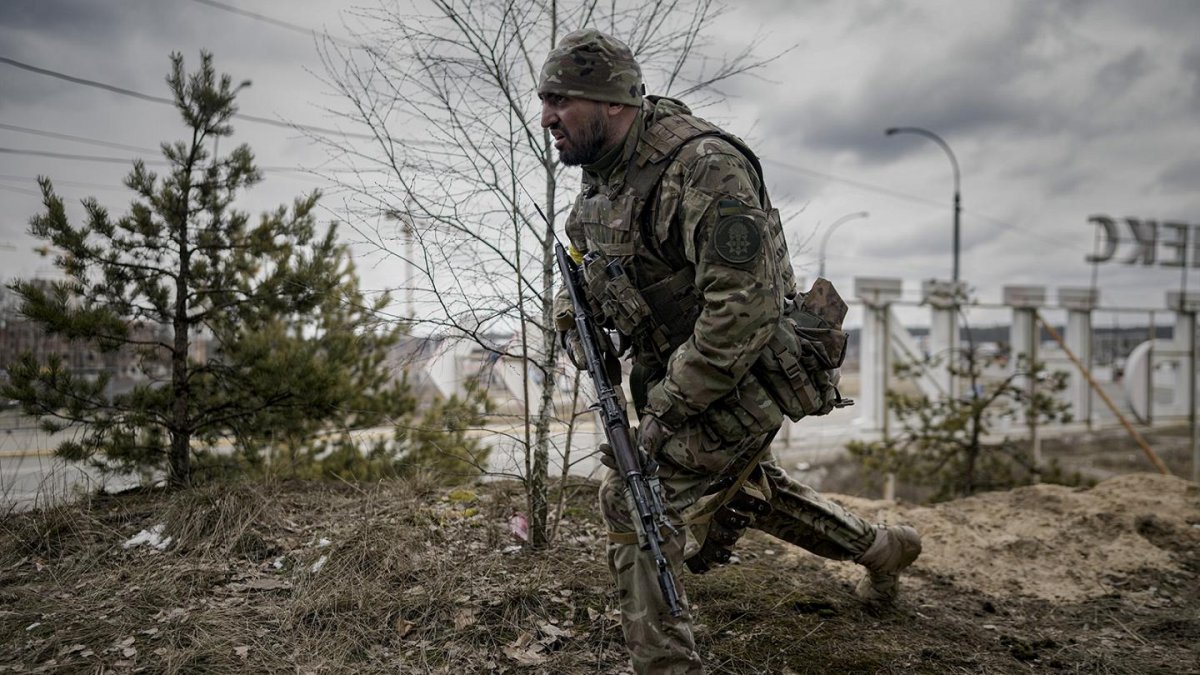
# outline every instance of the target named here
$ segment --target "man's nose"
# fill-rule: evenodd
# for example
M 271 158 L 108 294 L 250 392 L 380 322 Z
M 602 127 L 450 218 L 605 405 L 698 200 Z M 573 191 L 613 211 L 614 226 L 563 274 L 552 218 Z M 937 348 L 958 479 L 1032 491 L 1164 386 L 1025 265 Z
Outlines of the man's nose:
M 544 128 L 549 128 L 557 122 L 557 117 L 552 106 L 543 101 L 541 108 L 541 126 Z

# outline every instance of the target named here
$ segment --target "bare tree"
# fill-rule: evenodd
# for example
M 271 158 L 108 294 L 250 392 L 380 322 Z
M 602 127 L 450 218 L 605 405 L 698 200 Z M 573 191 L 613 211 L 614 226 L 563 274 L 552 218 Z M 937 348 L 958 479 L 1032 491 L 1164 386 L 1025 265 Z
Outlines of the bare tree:
M 551 136 L 539 126 L 536 84 L 544 55 L 566 32 L 590 25 L 625 39 L 639 59 L 651 92 L 689 98 L 690 105 L 703 107 L 723 98 L 716 86 L 731 77 L 748 73 L 778 57 L 757 58 L 750 47 L 735 55 L 715 59 L 704 57 L 711 31 L 727 9 L 713 0 L 660 0 L 642 3 L 560 2 L 537 0 L 431 0 L 402 9 L 395 2 L 352 13 L 346 21 L 358 44 L 327 40 L 320 45 L 328 83 L 348 108 L 335 109 L 372 140 L 357 144 L 345 138 L 324 138 L 351 226 L 382 256 L 401 260 L 411 273 L 395 295 L 408 298 L 415 329 L 471 341 L 522 368 L 519 421 L 510 437 L 520 457 L 509 472 L 526 483 L 531 541 L 536 547 L 549 543 L 547 481 L 553 426 L 574 411 L 556 411 L 555 393 L 562 370 L 551 316 L 556 284 L 553 245 L 566 207 L 576 191 L 575 175 L 568 178 L 552 150 Z

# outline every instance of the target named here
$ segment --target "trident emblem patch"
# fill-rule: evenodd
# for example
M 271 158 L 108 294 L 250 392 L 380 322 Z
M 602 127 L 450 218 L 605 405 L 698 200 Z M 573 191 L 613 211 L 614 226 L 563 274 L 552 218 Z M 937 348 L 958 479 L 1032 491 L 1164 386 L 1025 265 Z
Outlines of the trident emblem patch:
M 739 265 L 747 263 L 755 259 L 762 247 L 762 241 L 759 229 L 753 219 L 745 215 L 728 217 L 721 220 L 716 227 L 713 236 L 713 245 L 716 252 L 721 258 L 730 263 Z

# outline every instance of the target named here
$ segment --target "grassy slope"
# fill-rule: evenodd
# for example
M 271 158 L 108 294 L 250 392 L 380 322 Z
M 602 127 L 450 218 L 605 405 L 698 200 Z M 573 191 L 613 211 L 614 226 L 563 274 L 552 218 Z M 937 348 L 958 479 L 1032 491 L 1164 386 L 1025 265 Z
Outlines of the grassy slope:
M 457 493 L 412 483 L 389 483 L 366 487 L 320 484 L 242 485 L 200 489 L 174 496 L 147 494 L 95 498 L 88 503 L 8 517 L 0 521 L 0 671 L 96 672 L 102 670 L 168 672 L 536 672 L 572 674 L 628 672 L 603 551 L 603 530 L 593 508 L 594 486 L 574 489 L 553 550 L 504 552 L 514 543 L 505 522 L 524 502 L 512 485 L 494 484 Z M 694 607 L 700 649 L 713 673 L 935 672 L 1200 672 L 1200 549 L 1180 547 L 1181 571 L 1138 579 L 1135 584 L 1158 587 L 1163 603 L 1146 603 L 1142 594 L 1116 592 L 1078 604 L 974 595 L 955 587 L 954 579 L 916 570 L 913 593 L 894 612 L 872 615 L 857 605 L 848 582 L 840 581 L 813 556 L 781 556 L 783 545 L 755 532 L 742 542 L 742 563 L 698 578 L 683 574 Z M 131 535 L 162 522 L 175 540 L 166 551 L 121 546 Z

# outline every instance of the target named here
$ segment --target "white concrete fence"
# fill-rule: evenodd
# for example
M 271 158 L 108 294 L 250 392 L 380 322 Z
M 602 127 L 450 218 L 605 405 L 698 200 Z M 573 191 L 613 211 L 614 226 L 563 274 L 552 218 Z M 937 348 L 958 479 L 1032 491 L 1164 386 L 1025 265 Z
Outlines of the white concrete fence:
M 918 348 L 916 340 L 897 316 L 897 308 L 907 303 L 901 302 L 902 280 L 889 278 L 856 278 L 853 294 L 863 306 L 860 364 L 859 416 L 854 422 L 862 435 L 886 433 L 893 422 L 886 408 L 886 392 L 895 384 L 892 369 L 896 362 L 920 363 L 924 355 L 956 355 L 962 350 L 958 313 L 963 310 L 984 305 L 966 302 L 963 284 L 929 280 L 922 285 L 920 305 L 928 307 L 930 329 L 927 348 Z M 1129 353 L 1119 383 L 1110 374 L 1107 384 L 1140 423 L 1160 425 L 1192 424 L 1194 474 L 1200 474 L 1200 450 L 1196 449 L 1197 377 L 1196 317 L 1200 307 L 1200 293 L 1166 292 L 1166 309 L 1138 308 L 1154 321 L 1154 313 L 1166 311 L 1174 315 L 1173 337 L 1169 340 L 1149 338 Z M 1041 344 L 1042 328 L 1037 318 L 1047 311 L 1066 311 L 1064 346 L 1090 373 L 1095 371 L 1093 360 L 1093 314 L 1101 310 L 1097 290 L 1086 288 L 1058 288 L 1056 305 L 1051 305 L 1045 286 L 1010 286 L 1003 288 L 1003 305 L 1009 312 L 1011 356 L 1008 368 L 1020 368 L 1020 357 L 1046 364 L 1049 369 L 1070 372 L 1069 386 L 1063 396 L 1071 406 L 1074 426 L 1092 427 L 1115 419 L 1094 401 L 1096 395 L 1086 375 L 1057 344 Z M 945 364 L 922 371 L 914 382 L 921 392 L 932 398 L 961 395 L 960 382 Z

